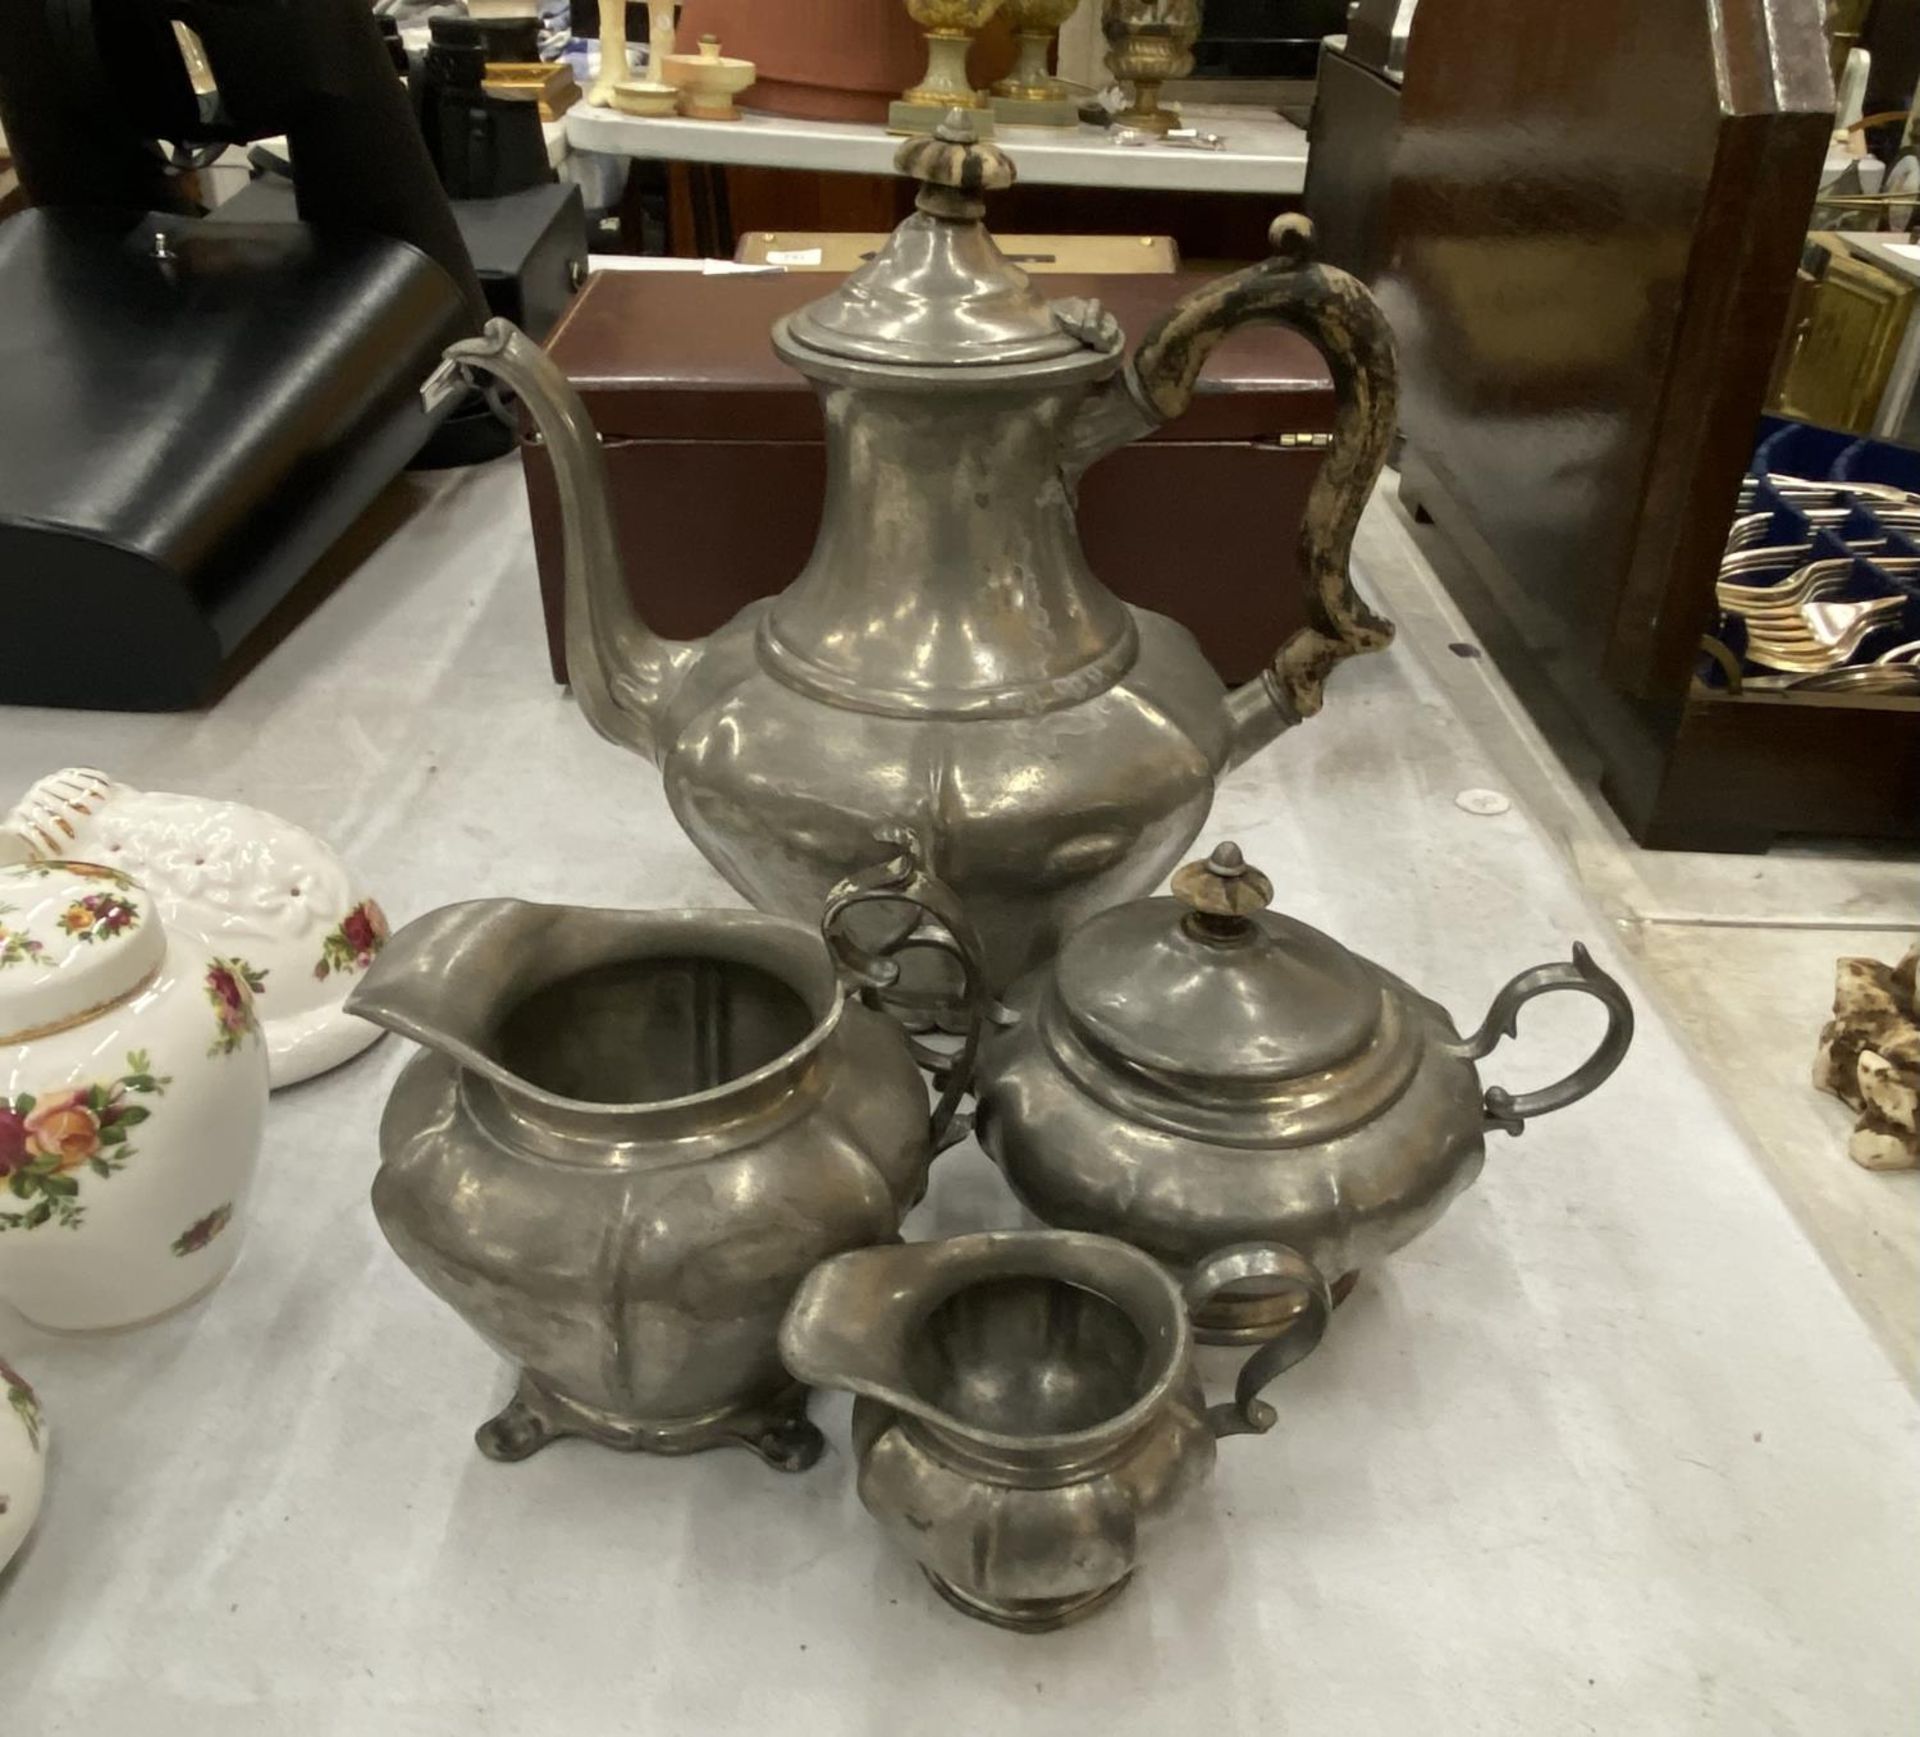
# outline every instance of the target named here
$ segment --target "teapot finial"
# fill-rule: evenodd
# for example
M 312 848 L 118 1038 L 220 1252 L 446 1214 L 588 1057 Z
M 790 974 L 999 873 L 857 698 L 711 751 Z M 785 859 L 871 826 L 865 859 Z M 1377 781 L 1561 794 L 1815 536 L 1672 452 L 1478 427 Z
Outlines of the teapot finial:
M 1213 850 L 1207 864 L 1214 874 L 1231 878 L 1236 878 L 1244 875 L 1246 868 L 1245 860 L 1239 846 L 1234 841 L 1224 841 Z
M 1251 916 L 1270 905 L 1273 892 L 1272 883 L 1264 873 L 1247 862 L 1240 847 L 1233 841 L 1222 841 L 1207 858 L 1187 864 L 1174 874 L 1171 885 L 1174 896 L 1187 906 L 1190 916 L 1185 920 L 1190 932 L 1210 941 L 1236 940 L 1252 930 Z

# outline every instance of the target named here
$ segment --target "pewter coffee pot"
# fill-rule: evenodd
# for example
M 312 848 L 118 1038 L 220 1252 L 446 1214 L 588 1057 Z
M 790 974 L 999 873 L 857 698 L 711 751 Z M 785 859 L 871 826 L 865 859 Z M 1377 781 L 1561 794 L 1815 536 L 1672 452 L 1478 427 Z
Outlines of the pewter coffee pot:
M 814 382 L 824 405 L 829 480 L 819 539 L 804 571 L 780 597 L 751 605 L 703 643 L 666 643 L 639 619 L 625 584 L 599 444 L 578 396 L 538 348 L 503 321 L 447 352 L 453 368 L 497 374 L 526 402 L 555 466 L 564 519 L 567 654 L 578 703 L 599 732 L 658 763 L 675 814 L 707 858 L 760 909 L 806 917 L 840 876 L 873 860 L 877 826 L 910 832 L 931 872 L 957 892 L 979 929 L 994 990 L 1046 958 L 1073 923 L 1155 886 L 1196 836 L 1219 775 L 1319 709 L 1327 676 L 1343 658 L 1386 645 L 1392 630 L 1355 596 L 1348 579 L 1349 543 L 1394 431 L 1395 377 L 1390 333 L 1366 289 L 1342 272 L 1310 263 L 1311 228 L 1294 217 L 1275 225 L 1273 258 L 1196 290 L 1160 320 L 1129 359 L 1117 323 L 1092 302 L 1047 302 L 982 227 L 983 193 L 1012 184 L 1014 165 L 955 112 L 937 135 L 905 143 L 896 163 L 922 183 L 915 210 L 868 266 L 773 330 L 778 354 Z M 1094 461 L 1184 411 L 1205 358 L 1231 329 L 1259 321 L 1296 327 L 1324 351 L 1339 401 L 1334 442 L 1311 493 L 1301 538 L 1308 619 L 1261 677 L 1229 694 L 1184 627 L 1119 602 L 1089 571 L 1076 534 L 1074 485 Z M 1205 526 L 1194 526 L 1194 562 L 1205 561 Z
M 1441 1006 L 1329 936 L 1268 908 L 1272 883 L 1229 842 L 1174 876 L 1172 893 L 1103 912 L 1068 938 L 1056 961 L 1018 983 L 979 1058 L 977 1133 L 1024 1204 L 1048 1225 L 1121 1237 L 1184 1274 L 1224 1247 L 1265 1240 L 1285 1245 L 1342 1281 L 1422 1233 L 1481 1171 L 1489 1131 L 1518 1135 L 1530 1119 L 1574 1103 L 1605 1082 L 1627 1053 L 1635 1021 L 1626 993 L 1585 951 L 1520 973 L 1499 991 L 1478 1030 L 1463 1038 Z M 1590 1056 L 1562 1081 L 1520 1094 L 1482 1085 L 1475 1064 L 1515 1031 L 1522 1007 L 1556 991 L 1585 994 L 1604 1008 L 1607 1024 Z M 1253 1281 L 1209 1296 L 1195 1320 L 1203 1340 L 1253 1341 L 1285 1324 L 1296 1302 Z

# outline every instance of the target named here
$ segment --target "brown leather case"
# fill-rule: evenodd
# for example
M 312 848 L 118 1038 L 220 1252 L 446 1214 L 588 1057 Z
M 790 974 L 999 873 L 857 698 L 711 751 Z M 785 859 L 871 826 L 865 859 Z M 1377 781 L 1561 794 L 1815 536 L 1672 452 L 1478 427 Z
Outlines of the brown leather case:
M 805 564 L 817 530 L 824 485 L 822 426 L 812 386 L 775 357 L 768 332 L 776 318 L 821 295 L 830 281 L 815 272 L 765 278 L 612 272 L 593 275 L 550 341 L 550 352 L 581 392 L 605 444 L 631 591 L 650 627 L 669 638 L 698 638 L 722 625 L 747 603 L 782 590 Z M 1314 346 L 1290 331 L 1267 328 L 1237 331 L 1212 356 L 1187 416 L 1100 462 L 1082 482 L 1078 517 L 1090 566 L 1121 597 L 1184 622 L 1228 681 L 1250 679 L 1305 616 L 1297 544 L 1307 496 L 1325 452 L 1290 441 L 1331 433 L 1334 408 L 1331 382 Z M 539 446 L 522 446 L 554 676 L 564 681 L 561 532 L 551 468 Z M 1097 297 L 1135 338 L 1204 273 L 1147 276 L 1049 276 L 1048 295 Z

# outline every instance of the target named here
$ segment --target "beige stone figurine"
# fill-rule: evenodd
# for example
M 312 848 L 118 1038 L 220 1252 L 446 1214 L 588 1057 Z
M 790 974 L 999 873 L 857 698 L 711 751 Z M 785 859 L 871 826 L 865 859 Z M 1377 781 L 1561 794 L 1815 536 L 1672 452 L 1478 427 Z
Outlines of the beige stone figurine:
M 1814 1071 L 1814 1085 L 1842 1099 L 1860 1114 L 1848 1146 L 1850 1157 L 1867 1168 L 1887 1170 L 1920 1167 L 1920 1001 L 1916 997 L 1916 976 L 1920 971 L 1920 946 L 1918 942 L 1895 967 L 1867 958 L 1843 958 L 1838 962 L 1833 1019 L 1823 1028 Z

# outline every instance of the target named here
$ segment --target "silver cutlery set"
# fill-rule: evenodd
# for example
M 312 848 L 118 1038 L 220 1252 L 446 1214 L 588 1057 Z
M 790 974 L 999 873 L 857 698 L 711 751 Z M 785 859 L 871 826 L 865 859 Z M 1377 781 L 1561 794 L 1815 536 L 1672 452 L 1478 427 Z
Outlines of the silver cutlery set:
M 1920 497 L 1882 484 L 1821 482 L 1790 476 L 1748 478 L 1715 588 L 1723 616 L 1721 641 L 1762 674 L 1743 677 L 1743 688 L 1920 696 Z

